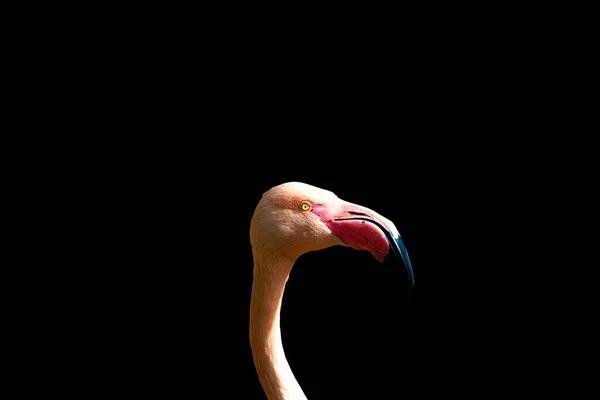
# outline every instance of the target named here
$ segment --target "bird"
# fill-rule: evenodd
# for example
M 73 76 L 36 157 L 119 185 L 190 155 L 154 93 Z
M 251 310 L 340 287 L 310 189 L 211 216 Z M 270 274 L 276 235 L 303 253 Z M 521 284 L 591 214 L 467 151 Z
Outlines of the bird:
M 281 337 L 280 314 L 285 287 L 295 262 L 301 255 L 338 245 L 369 252 L 381 263 L 391 254 L 403 261 L 410 288 L 414 287 L 414 273 L 407 250 L 394 223 L 371 209 L 341 199 L 332 191 L 302 182 L 290 181 L 272 187 L 263 193 L 256 206 L 250 222 L 250 238 L 253 260 L 253 272 L 250 308 L 249 334 L 251 351 L 256 372 L 263 390 L 269 400 L 301 400 L 307 397 L 293 373 L 285 355 Z

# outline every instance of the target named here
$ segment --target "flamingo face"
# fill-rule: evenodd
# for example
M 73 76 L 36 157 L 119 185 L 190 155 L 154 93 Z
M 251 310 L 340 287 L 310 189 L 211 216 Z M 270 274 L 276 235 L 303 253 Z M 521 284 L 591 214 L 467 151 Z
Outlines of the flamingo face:
M 275 187 L 266 192 L 259 203 L 252 220 L 251 239 L 253 246 L 268 247 L 271 252 L 275 251 L 291 259 L 295 259 L 304 253 L 337 245 L 347 246 L 359 250 L 367 250 L 381 263 L 392 253 L 394 257 L 403 262 L 412 288 L 414 284 L 414 274 L 407 250 L 395 225 L 388 219 L 368 208 L 340 199 L 332 192 L 299 182 L 290 182 Z

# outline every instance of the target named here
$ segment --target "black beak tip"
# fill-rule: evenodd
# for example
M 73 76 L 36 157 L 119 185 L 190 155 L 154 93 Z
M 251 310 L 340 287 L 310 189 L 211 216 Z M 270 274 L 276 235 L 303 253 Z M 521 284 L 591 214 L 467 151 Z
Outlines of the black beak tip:
M 410 288 L 413 288 L 415 283 L 414 274 L 412 266 L 408 252 L 399 234 L 397 237 L 393 237 L 392 240 L 389 240 L 392 251 L 397 259 L 402 260 L 408 277 Z

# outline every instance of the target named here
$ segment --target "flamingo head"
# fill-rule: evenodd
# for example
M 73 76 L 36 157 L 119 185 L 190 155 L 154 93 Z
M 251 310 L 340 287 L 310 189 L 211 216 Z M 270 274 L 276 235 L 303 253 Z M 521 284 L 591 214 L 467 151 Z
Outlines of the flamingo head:
M 391 221 L 370 209 L 338 198 L 333 192 L 300 182 L 289 182 L 273 187 L 264 193 L 257 206 L 251 221 L 250 232 L 250 240 L 254 251 L 260 249 L 261 254 L 276 254 L 294 260 L 305 253 L 338 245 L 346 246 L 359 250 L 369 251 L 379 262 L 383 262 L 391 254 L 403 261 L 411 286 L 414 285 L 414 275 L 407 251 L 396 227 Z

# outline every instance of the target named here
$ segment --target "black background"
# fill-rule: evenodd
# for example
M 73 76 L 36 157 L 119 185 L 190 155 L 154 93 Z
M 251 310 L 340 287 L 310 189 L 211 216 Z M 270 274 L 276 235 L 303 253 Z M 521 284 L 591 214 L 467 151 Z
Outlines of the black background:
M 566 222 L 589 223 L 589 214 L 580 219 L 569 200 L 581 201 L 572 190 L 580 181 L 568 169 L 582 142 L 564 151 L 585 104 L 574 115 L 565 110 L 577 103 L 579 54 L 552 10 L 428 8 L 420 12 L 387 10 L 306 14 L 253 6 L 251 10 L 234 6 L 220 11 L 144 7 L 92 10 L 53 24 L 40 35 L 33 29 L 23 57 L 14 58 L 22 75 L 9 75 L 20 94 L 8 101 L 24 113 L 16 126 L 25 147 L 8 147 L 7 176 L 19 183 L 17 191 L 7 186 L 5 197 L 21 202 L 21 209 L 6 207 L 6 215 L 19 221 L 4 247 L 17 253 L 5 272 L 21 274 L 22 280 L 5 279 L 7 313 L 17 316 L 4 324 L 20 340 L 6 343 L 17 355 L 9 371 L 25 380 L 17 388 L 80 397 L 149 396 L 172 398 L 265 399 L 253 366 L 248 334 L 252 260 L 248 231 L 252 213 L 263 191 L 293 179 L 331 190 L 343 199 L 372 208 L 397 224 L 413 263 L 416 287 L 408 294 L 402 265 L 378 264 L 368 253 L 337 247 L 301 256 L 293 270 L 283 299 L 282 332 L 287 359 L 309 399 L 430 397 L 444 395 L 476 398 L 577 389 L 588 376 L 569 357 L 589 357 L 589 349 L 574 350 L 583 332 L 573 322 L 592 321 L 576 295 L 596 293 L 582 287 L 591 261 L 573 262 L 571 257 L 587 246 L 589 235 L 559 227 Z M 581 241 L 557 263 L 565 239 Z M 575 370 L 577 383 L 564 378 L 565 370 Z
M 293 268 L 283 300 L 281 327 L 285 353 L 308 399 L 426 397 L 446 393 L 475 396 L 508 393 L 521 382 L 532 379 L 527 372 L 540 346 L 537 333 L 523 329 L 539 316 L 539 300 L 522 305 L 524 278 L 535 274 L 529 269 L 516 269 L 515 235 L 523 232 L 513 205 L 522 201 L 520 188 L 514 188 L 505 173 L 519 156 L 511 152 L 521 141 L 505 137 L 516 125 L 512 81 L 504 66 L 497 67 L 494 51 L 484 55 L 478 42 L 460 49 L 461 40 L 445 40 L 444 34 L 419 41 L 426 31 L 406 31 L 402 41 L 359 40 L 362 36 L 305 47 L 302 36 L 276 41 L 269 32 L 253 40 L 239 34 L 219 42 L 204 39 L 202 46 L 158 41 L 148 37 L 122 49 L 94 79 L 99 106 L 82 108 L 82 126 L 98 135 L 75 152 L 80 160 L 68 165 L 68 170 L 83 173 L 71 184 L 77 192 L 67 205 L 79 211 L 73 235 L 80 259 L 65 301 L 68 321 L 77 327 L 64 338 L 75 354 L 72 371 L 87 393 L 147 394 L 177 397 L 264 399 L 251 356 L 248 334 L 252 263 L 248 224 L 263 191 L 286 181 L 300 181 L 333 191 L 341 198 L 373 209 L 396 223 L 411 257 L 416 285 L 409 293 L 401 264 L 379 263 L 369 254 L 340 246 L 303 255 Z M 393 28 L 374 37 L 397 38 Z

